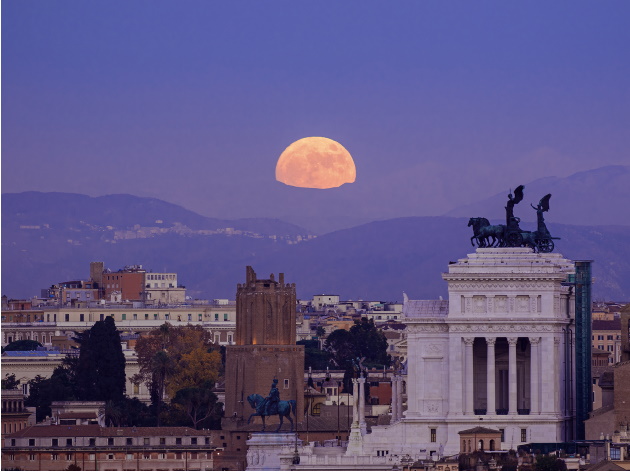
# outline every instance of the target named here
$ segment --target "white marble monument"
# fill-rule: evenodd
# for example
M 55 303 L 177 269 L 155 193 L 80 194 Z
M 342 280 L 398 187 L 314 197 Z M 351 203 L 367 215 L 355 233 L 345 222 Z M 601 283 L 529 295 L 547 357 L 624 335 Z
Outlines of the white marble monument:
M 570 292 L 562 283 L 574 269 L 573 263 L 556 253 L 538 254 L 527 248 L 482 248 L 451 265 L 443 277 L 448 283 L 449 301 L 407 301 L 403 310 L 408 328 L 408 371 L 407 384 L 408 406 L 404 414 L 398 400 L 393 407 L 392 425 L 374 427 L 371 434 L 363 435 L 363 455 L 408 454 L 415 458 L 424 458 L 433 455 L 455 455 L 468 447 L 460 444 L 458 432 L 478 426 L 502 430 L 501 449 L 511 449 L 529 442 L 562 442 L 567 438 L 573 413 L 567 399 L 571 392 L 570 357 L 564 356 L 572 335 Z M 396 394 L 403 389 L 396 385 Z

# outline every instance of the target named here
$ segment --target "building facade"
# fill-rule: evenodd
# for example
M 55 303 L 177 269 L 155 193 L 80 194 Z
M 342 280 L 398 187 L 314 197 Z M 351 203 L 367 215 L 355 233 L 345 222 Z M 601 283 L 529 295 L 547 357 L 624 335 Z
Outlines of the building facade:
M 47 471 L 64 471 L 71 465 L 75 465 L 84 470 L 100 471 L 105 470 L 181 470 L 185 471 L 213 469 L 213 455 L 216 449 L 213 445 L 212 432 L 182 427 L 137 427 L 107 428 L 96 425 L 36 425 L 6 436 L 2 450 L 2 469 L 13 469 Z
M 401 420 L 389 426 L 378 426 L 363 438 L 363 452 L 369 454 L 384 451 L 401 454 L 415 451 L 428 456 L 433 454 L 454 455 L 460 451 L 459 432 L 481 426 L 502 432 L 500 449 L 510 449 L 529 442 L 560 442 L 573 439 L 572 380 L 571 357 L 567 355 L 572 343 L 572 304 L 569 289 L 562 284 L 574 270 L 572 262 L 555 253 L 538 254 L 527 248 L 482 248 L 449 266 L 449 272 L 442 275 L 449 285 L 448 309 L 444 310 L 444 301 L 433 301 L 438 307 L 432 307 L 425 301 L 406 301 L 404 322 L 408 327 L 408 408 Z

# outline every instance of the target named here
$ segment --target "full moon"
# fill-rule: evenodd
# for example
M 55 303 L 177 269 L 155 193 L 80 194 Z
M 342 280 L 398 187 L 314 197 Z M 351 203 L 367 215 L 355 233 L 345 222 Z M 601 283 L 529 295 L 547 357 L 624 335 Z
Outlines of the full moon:
M 351 155 L 342 145 L 335 141 L 324 137 L 307 137 L 290 144 L 279 157 L 276 167 L 276 180 L 290 186 L 323 189 L 338 187 L 346 183 L 354 183 L 356 176 L 356 168 Z

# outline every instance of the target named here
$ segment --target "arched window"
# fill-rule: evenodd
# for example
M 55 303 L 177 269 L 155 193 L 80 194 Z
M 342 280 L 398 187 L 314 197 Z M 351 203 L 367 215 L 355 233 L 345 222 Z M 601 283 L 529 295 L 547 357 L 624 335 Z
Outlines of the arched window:
M 496 450 L 495 449 L 495 440 L 493 439 L 491 439 L 489 443 L 489 449 L 492 451 Z
M 484 442 L 483 440 L 479 440 L 479 446 L 478 450 L 481 451 L 485 450 L 484 449 Z

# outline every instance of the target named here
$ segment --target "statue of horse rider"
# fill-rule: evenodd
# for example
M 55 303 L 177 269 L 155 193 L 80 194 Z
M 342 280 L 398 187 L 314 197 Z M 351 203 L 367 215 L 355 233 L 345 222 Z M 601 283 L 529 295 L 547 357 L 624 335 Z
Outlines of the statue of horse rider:
M 269 394 L 259 406 L 258 405 L 257 413 L 262 416 L 278 415 L 278 404 L 280 401 L 280 396 L 279 391 L 277 388 L 278 379 L 274 379 Z

